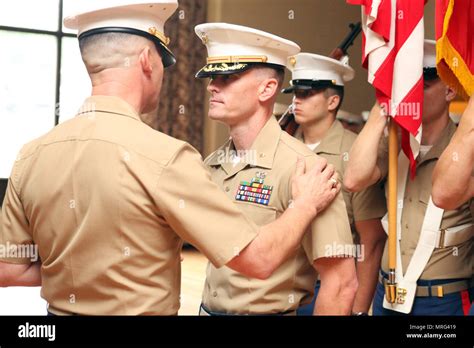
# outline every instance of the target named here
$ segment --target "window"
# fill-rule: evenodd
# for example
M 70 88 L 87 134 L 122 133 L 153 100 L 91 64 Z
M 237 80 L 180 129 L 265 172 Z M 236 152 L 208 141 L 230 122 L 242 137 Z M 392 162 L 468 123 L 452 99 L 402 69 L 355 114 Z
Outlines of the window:
M 0 57 L 0 115 L 1 119 L 0 136 L 0 178 L 8 178 L 15 159 L 22 145 L 45 133 L 57 124 L 73 117 L 85 98 L 90 94 L 90 83 L 79 54 L 78 42 L 74 33 L 65 29 L 62 23 L 64 13 L 70 13 L 70 5 L 73 0 L 18 0 L 0 2 L 0 45 L 2 53 Z

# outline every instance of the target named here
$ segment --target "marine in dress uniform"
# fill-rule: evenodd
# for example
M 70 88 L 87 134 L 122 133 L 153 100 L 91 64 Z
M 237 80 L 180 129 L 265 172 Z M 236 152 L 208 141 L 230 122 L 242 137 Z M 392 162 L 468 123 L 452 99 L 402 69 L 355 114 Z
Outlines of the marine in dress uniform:
M 454 208 L 464 203 L 470 198 L 474 196 L 474 101 L 474 97 L 471 96 L 466 109 L 463 114 L 458 129 L 455 134 L 449 145 L 443 153 L 436 166 L 433 176 L 433 200 L 439 206 L 446 209 Z M 453 182 L 453 178 L 458 179 Z
M 456 209 L 444 210 L 435 206 L 431 198 L 431 182 L 432 174 L 438 159 L 449 143 L 456 129 L 455 124 L 450 120 L 448 110 L 449 103 L 455 96 L 455 92 L 444 85 L 437 75 L 435 42 L 426 40 L 425 45 L 424 70 L 425 86 L 425 103 L 423 117 L 423 128 L 425 133 L 422 139 L 420 153 L 417 158 L 416 175 L 413 181 L 409 178 L 408 171 L 409 162 L 404 153 L 400 151 L 399 166 L 398 228 L 400 235 L 398 239 L 397 268 L 398 297 L 395 304 L 391 304 L 384 300 L 385 290 L 383 285 L 387 282 L 388 264 L 388 247 L 384 251 L 380 281 L 377 287 L 373 310 L 375 315 L 463 315 L 467 313 L 474 294 L 473 283 L 473 228 L 474 200 L 472 199 Z M 388 141 L 383 135 L 383 123 L 376 106 L 368 123 L 360 135 L 362 140 L 377 136 L 381 138 L 380 146 L 378 150 L 376 170 L 379 174 L 377 180 L 386 178 L 388 170 Z M 349 161 L 358 161 L 354 156 L 355 144 Z M 428 140 L 433 137 L 433 129 L 438 132 L 435 140 Z M 363 155 L 369 161 L 369 154 Z M 352 168 L 346 174 L 347 179 Z
M 301 53 L 288 59 L 288 67 L 292 72 L 291 86 L 282 91 L 286 93 L 294 93 L 293 107 L 296 121 L 300 126 L 295 137 L 303 142 L 318 155 L 327 159 L 329 163 L 333 164 L 342 179 L 349 159 L 349 152 L 357 136 L 356 134 L 344 128 L 340 121 L 335 118 L 343 102 L 345 83 L 353 79 L 355 74 L 353 69 L 348 65 L 334 59 L 312 53 Z M 377 271 L 374 267 L 374 263 L 380 265 L 380 258 L 385 236 L 380 220 L 386 213 L 385 195 L 381 185 L 374 185 L 360 192 L 352 193 L 343 187 L 342 191 L 355 243 L 360 241 L 359 235 L 363 236 L 362 244 L 365 248 L 359 250 L 359 256 L 362 261 L 370 260 L 372 264 L 358 263 L 358 268 L 366 267 L 365 275 L 371 271 L 370 266 L 374 268 L 372 277 L 359 279 L 359 290 L 363 286 L 371 289 L 369 299 L 365 299 L 364 304 L 357 303 L 355 312 L 368 312 L 376 283 Z M 313 313 L 314 299 L 312 305 L 300 309 L 299 314 L 306 314 Z M 337 95 L 340 100 L 332 101 L 332 105 L 327 106 L 331 97 Z M 317 295 L 319 283 L 315 290 Z M 366 243 L 370 248 L 365 249 Z
M 3 230 L 0 234 L 0 244 L 38 244 L 41 263 L 42 295 L 49 303 L 48 311 L 53 314 L 108 315 L 176 315 L 179 308 L 180 280 L 180 256 L 183 240 L 187 240 L 200 249 L 217 268 L 242 257 L 262 230 L 245 216 L 211 180 L 199 154 L 188 144 L 155 131 L 143 123 L 137 110 L 145 104 L 133 106 L 113 91 L 107 95 L 95 94 L 86 100 L 75 118 L 58 126 L 48 133 L 24 146 L 14 164 L 3 207 Z M 66 27 L 78 29 L 80 41 L 101 34 L 128 34 L 127 38 L 141 36 L 154 43 L 161 56 L 140 44 L 140 70 L 133 65 L 135 80 L 147 80 L 145 85 L 133 84 L 133 89 L 155 95 L 158 102 L 158 87 L 148 81 L 162 77 L 162 66 L 170 66 L 176 61 L 167 47 L 168 40 L 163 33 L 164 23 L 178 8 L 177 0 L 166 0 L 149 2 L 109 0 L 92 4 L 93 8 L 65 20 Z M 30 259 L 10 258 L 1 260 L 0 266 L 29 265 Z M 121 74 L 120 86 L 126 85 L 131 71 Z M 149 103 L 149 98 L 139 97 L 140 103 Z M 115 79 L 121 73 L 118 68 L 113 71 Z M 308 214 L 307 223 L 315 216 Z M 301 237 L 306 227 L 300 227 Z
M 315 264 L 322 258 L 347 257 L 352 268 L 347 275 L 349 283 L 355 275 L 352 256 L 354 256 L 349 224 L 342 195 L 338 195 L 336 199 L 322 214 L 317 216 L 296 252 L 267 280 L 251 279 L 227 267 L 218 269 L 212 264 L 208 265 L 200 315 L 293 315 L 300 305 L 310 302 L 316 277 Z M 225 193 L 230 201 L 250 219 L 260 226 L 272 222 L 282 214 L 291 204 L 291 190 L 290 179 L 298 156 L 304 157 L 309 167 L 316 158 L 315 154 L 298 141 L 281 130 L 275 118 L 271 116 L 274 100 L 268 103 L 269 112 L 248 148 L 237 148 L 233 137 L 204 161 L 209 166 L 212 179 Z M 268 67 L 283 70 L 288 56 L 300 51 L 296 44 L 276 36 L 255 29 L 223 23 L 211 23 L 196 26 L 196 32 L 208 49 L 208 64 L 198 72 L 197 78 L 211 77 L 209 89 L 212 95 L 211 99 L 222 99 L 233 105 L 229 100 L 239 96 L 226 94 L 223 85 L 232 89 L 247 73 L 260 67 Z M 251 116 L 237 116 L 239 112 L 232 108 L 235 117 L 242 120 L 230 126 L 224 115 L 220 121 L 229 125 L 232 136 L 234 127 L 238 128 L 250 120 L 259 120 L 261 108 Z M 250 126 L 245 126 L 240 131 L 251 132 Z M 243 103 L 252 101 L 242 99 Z
M 446 209 L 452 209 L 461 205 L 474 196 L 474 111 L 474 98 L 471 96 L 458 128 L 450 143 L 441 156 L 435 168 L 433 176 L 433 200 L 437 206 Z M 471 308 L 470 315 L 474 315 L 474 304 Z

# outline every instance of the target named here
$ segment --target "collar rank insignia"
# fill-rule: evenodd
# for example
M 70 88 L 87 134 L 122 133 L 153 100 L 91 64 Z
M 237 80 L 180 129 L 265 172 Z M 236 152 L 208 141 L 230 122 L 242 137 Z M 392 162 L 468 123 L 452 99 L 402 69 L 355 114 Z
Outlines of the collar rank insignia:
M 268 206 L 269 204 L 271 193 L 272 195 L 273 186 L 264 185 L 264 180 L 267 174 L 263 172 L 257 172 L 254 178 L 250 182 L 242 181 L 239 186 L 235 199 L 238 201 L 242 201 L 254 203 L 263 205 Z

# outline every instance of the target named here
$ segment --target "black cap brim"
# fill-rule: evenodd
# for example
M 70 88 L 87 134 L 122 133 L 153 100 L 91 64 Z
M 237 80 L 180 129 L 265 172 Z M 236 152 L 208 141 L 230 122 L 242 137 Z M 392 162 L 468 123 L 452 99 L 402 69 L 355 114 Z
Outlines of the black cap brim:
M 310 90 L 314 88 L 307 86 L 302 86 L 294 85 L 282 90 L 282 93 L 287 94 L 293 93 L 296 90 Z
M 157 39 L 160 42 L 158 43 L 157 44 L 155 39 L 156 46 L 161 56 L 164 68 L 167 68 L 174 65 L 177 61 L 175 56 L 174 55 L 168 48 L 164 43 Z
M 253 65 L 246 63 L 214 63 L 212 64 L 208 64 L 201 69 L 196 75 L 196 78 L 207 78 L 211 77 L 215 75 L 229 75 L 243 72 L 249 69 Z
M 343 89 L 344 87 L 335 84 L 335 81 L 331 80 L 291 80 L 291 86 L 287 88 L 282 90 L 282 93 L 287 94 L 292 93 L 296 90 L 319 90 L 327 88 Z
M 260 67 L 258 66 L 274 69 L 278 71 L 280 70 L 284 72 L 284 66 L 272 63 L 238 62 L 233 63 L 213 63 L 205 65 L 196 75 L 196 78 L 207 78 L 211 77 L 215 75 L 228 75 L 240 73 L 244 72 L 249 69 L 255 67 Z
M 437 79 L 439 76 L 436 68 L 434 67 L 426 67 L 424 68 L 423 69 L 423 74 L 424 80 L 428 81 Z

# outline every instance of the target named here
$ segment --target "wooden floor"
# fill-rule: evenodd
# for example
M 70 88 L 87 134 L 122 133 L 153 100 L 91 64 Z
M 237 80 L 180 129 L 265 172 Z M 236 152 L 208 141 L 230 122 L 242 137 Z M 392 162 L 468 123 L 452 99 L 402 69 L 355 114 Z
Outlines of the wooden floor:
M 201 301 L 205 277 L 206 268 L 208 261 L 200 252 L 192 248 L 186 248 L 183 250 L 182 273 L 181 296 L 181 307 L 178 315 L 196 315 L 198 314 Z

